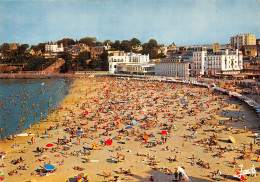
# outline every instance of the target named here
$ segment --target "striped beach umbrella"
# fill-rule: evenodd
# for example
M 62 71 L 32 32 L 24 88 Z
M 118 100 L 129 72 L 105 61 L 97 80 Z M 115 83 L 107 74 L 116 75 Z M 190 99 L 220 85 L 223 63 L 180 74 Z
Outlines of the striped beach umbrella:
M 87 182 L 88 180 L 87 174 L 83 173 L 79 173 L 81 174 L 78 174 L 77 179 L 76 177 L 77 182 Z
M 92 148 L 97 148 L 98 147 L 98 143 L 94 142 L 92 145 Z
M 0 171 L 0 181 L 2 181 L 6 178 L 5 177 L 4 173 Z

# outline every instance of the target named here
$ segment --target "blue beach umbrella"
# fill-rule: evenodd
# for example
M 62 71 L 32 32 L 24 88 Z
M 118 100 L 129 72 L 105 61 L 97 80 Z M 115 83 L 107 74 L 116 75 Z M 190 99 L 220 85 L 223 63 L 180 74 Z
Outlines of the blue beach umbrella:
M 82 134 L 84 132 L 82 131 L 77 131 L 77 134 Z
M 137 121 L 136 120 L 132 120 L 132 122 L 133 126 L 137 125 Z
M 134 127 L 130 126 L 128 126 L 124 129 L 132 129 Z
M 46 170 L 54 170 L 55 168 L 56 167 L 50 164 L 48 164 L 43 166 Z

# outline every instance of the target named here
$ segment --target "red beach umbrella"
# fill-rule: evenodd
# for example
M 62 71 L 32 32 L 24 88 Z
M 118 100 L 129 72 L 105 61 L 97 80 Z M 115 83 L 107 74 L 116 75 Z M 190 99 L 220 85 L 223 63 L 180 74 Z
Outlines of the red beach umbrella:
M 107 145 L 111 145 L 112 143 L 112 142 L 109 138 L 106 142 Z
M 115 120 L 119 120 L 120 118 L 121 117 L 116 117 Z
M 167 133 L 167 132 L 163 130 L 162 133 L 162 135 L 166 135 Z
M 85 114 L 88 115 L 88 111 L 86 109 Z
M 48 148 L 55 146 L 51 143 L 50 143 L 45 146 Z

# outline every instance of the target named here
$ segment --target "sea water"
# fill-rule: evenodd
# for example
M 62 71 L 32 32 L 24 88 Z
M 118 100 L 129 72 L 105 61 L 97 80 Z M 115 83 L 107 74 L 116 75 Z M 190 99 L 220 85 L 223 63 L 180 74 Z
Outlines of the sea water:
M 4 80 L 0 80 L 0 139 L 10 136 L 12 133 L 16 134 L 26 129 L 35 123 L 39 121 L 44 119 L 53 109 L 60 106 L 63 98 L 68 94 L 71 83 L 71 80 L 59 79 L 6 79 Z

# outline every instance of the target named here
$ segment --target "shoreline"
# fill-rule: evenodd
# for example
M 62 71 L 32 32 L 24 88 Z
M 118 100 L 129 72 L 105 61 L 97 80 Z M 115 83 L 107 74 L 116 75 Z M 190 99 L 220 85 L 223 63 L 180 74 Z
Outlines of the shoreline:
M 196 145 L 192 145 L 192 139 L 186 142 L 182 139 L 183 133 L 188 127 L 184 125 L 187 121 L 191 124 L 196 124 L 196 117 L 185 116 L 186 120 L 180 119 L 176 119 L 174 123 L 177 127 L 177 130 L 171 130 L 176 135 L 171 135 L 167 144 L 161 146 L 156 146 L 156 152 L 148 148 L 137 145 L 135 140 L 131 137 L 130 141 L 123 145 L 113 144 L 114 147 L 122 146 L 126 149 L 117 152 L 125 154 L 127 160 L 118 164 L 110 164 L 105 160 L 116 153 L 105 153 L 113 148 L 109 146 L 100 146 L 101 150 L 94 150 L 92 154 L 88 157 L 93 160 L 98 159 L 103 162 L 81 164 L 81 157 L 69 156 L 69 162 L 67 157 L 55 158 L 50 152 L 46 152 L 48 158 L 46 162 L 51 159 L 57 168 L 56 174 L 46 177 L 38 177 L 27 175 L 25 170 L 21 177 L 28 181 L 29 178 L 35 178 L 41 181 L 49 180 L 54 181 L 63 181 L 71 178 L 73 182 L 73 178 L 81 172 L 71 169 L 72 162 L 85 168 L 84 172 L 90 176 L 90 181 L 101 181 L 108 180 L 103 177 L 102 171 L 108 172 L 109 171 L 114 175 L 113 170 L 119 170 L 120 165 L 131 169 L 134 174 L 133 181 L 143 181 L 149 178 L 149 175 L 154 175 L 157 179 L 164 179 L 164 181 L 172 181 L 173 175 L 166 175 L 156 170 L 150 170 L 152 167 L 146 166 L 146 162 L 139 161 L 145 157 L 139 157 L 133 154 L 137 152 L 147 154 L 148 151 L 152 155 L 156 154 L 159 161 L 158 167 L 167 167 L 173 169 L 172 165 L 185 165 L 186 171 L 194 179 L 201 179 L 205 180 L 210 179 L 201 175 L 208 175 L 210 171 L 215 170 L 217 166 L 210 166 L 214 169 L 209 169 L 200 168 L 200 174 L 193 173 L 199 169 L 190 166 L 188 158 L 191 157 L 192 153 L 203 159 L 214 163 L 209 154 L 205 153 L 205 157 L 199 153 L 201 147 Z M 88 121 L 87 128 L 93 131 L 94 122 L 97 120 L 92 121 L 88 119 L 77 119 L 83 111 L 77 105 L 87 102 L 89 115 L 97 117 L 95 109 L 96 102 L 104 102 L 103 96 L 105 83 L 109 85 L 109 80 L 117 80 L 119 79 L 105 78 L 83 79 L 76 79 L 72 85 L 69 93 L 62 101 L 62 105 L 63 109 L 57 111 L 60 117 L 67 115 L 65 119 L 70 117 L 71 127 L 76 126 L 82 126 L 79 124 Z M 47 143 L 56 141 L 57 137 L 68 136 L 66 132 L 63 131 L 64 127 L 59 126 L 57 130 L 50 130 L 52 138 L 41 138 L 48 126 L 52 126 L 66 122 L 63 118 L 57 122 L 53 122 L 56 116 L 55 112 L 48 115 L 49 122 L 43 122 L 34 124 L 31 130 L 39 133 L 40 137 L 36 137 L 37 142 L 30 145 L 25 143 L 32 137 L 21 137 L 7 143 L 1 142 L 1 150 L 6 148 L 8 152 L 4 161 L 7 161 L 8 167 L 3 169 L 7 177 L 8 170 L 15 168 L 12 164 L 8 164 L 9 160 L 19 157 L 15 151 L 20 151 L 25 145 L 26 149 L 26 153 L 21 153 L 26 159 L 25 163 L 30 160 L 30 155 L 34 154 L 32 151 L 38 146 L 43 146 Z M 244 110 L 240 111 L 250 114 L 251 118 L 246 118 L 246 120 L 251 120 L 256 117 L 244 103 L 241 105 L 233 99 L 223 95 L 224 98 L 229 99 Z M 141 85 L 146 85 L 152 83 L 159 86 L 153 88 L 151 85 L 151 88 L 158 97 L 162 97 L 155 92 L 160 91 L 160 85 L 171 85 L 168 83 L 155 82 L 142 82 Z M 82 144 L 85 140 L 91 147 L 92 140 L 86 139 L 82 139 L 82 143 L 78 145 L 75 139 L 73 139 L 74 150 L 82 149 Z M 206 93 L 207 88 L 199 88 L 192 86 L 190 87 L 198 97 L 204 102 L 205 98 L 197 94 L 200 90 Z M 119 88 L 110 86 L 110 93 L 120 94 L 118 99 L 125 99 Z M 173 156 L 177 154 L 179 162 L 171 164 L 165 160 L 166 156 Z M 173 84 L 178 86 L 177 90 L 171 90 L 172 94 L 176 92 L 181 88 L 189 89 L 190 85 L 185 85 Z M 136 120 L 141 121 L 142 112 L 146 113 L 146 111 L 140 111 L 136 110 Z M 236 129 L 243 129 L 244 123 L 232 123 Z M 30 163 L 30 172 L 37 167 L 37 163 Z M 59 166 L 55 162 L 60 159 L 64 159 L 64 165 Z M 163 117 L 163 113 L 160 113 L 160 122 L 167 122 L 167 119 Z M 14 149 L 8 148 L 15 142 L 20 146 Z M 197 116 L 197 120 L 203 117 L 207 117 L 207 113 L 203 111 L 201 116 Z M 170 147 L 170 151 L 159 151 L 159 149 L 167 147 L 166 145 Z M 144 91 L 134 90 L 132 94 L 142 93 L 145 97 Z M 231 115 L 236 110 L 232 111 L 233 105 L 227 107 Z M 103 116 L 113 122 L 111 115 Z M 222 172 L 227 173 L 231 173 L 226 171 L 230 168 L 224 167 Z M 63 169 L 69 173 L 61 177 Z M 19 176 L 11 176 L 7 179 L 14 179 Z M 157 129 L 150 128 L 157 135 Z M 173 149 L 182 152 L 178 153 L 172 152 Z M 210 108 L 216 108 L 216 106 L 210 104 Z M 225 119 L 221 116 L 216 116 L 221 120 Z M 232 160 L 227 155 L 225 160 Z M 198 139 L 205 136 L 199 134 Z M 71 116 L 70 112 L 75 113 L 75 116 Z M 252 134 L 246 133 L 246 138 Z M 241 135 L 241 141 L 246 139 Z M 115 135 L 115 131 L 111 131 L 111 134 Z M 209 129 L 213 126 L 204 126 Z M 238 143 L 233 145 L 239 148 Z M 125 177 L 119 174 L 120 179 Z M 130 82 L 139 83 L 138 80 L 134 82 L 130 80 Z M 253 129 L 254 125 L 247 127 Z M 149 91 L 149 86 L 146 86 L 147 91 Z M 146 101 L 141 96 L 140 100 Z M 94 137 L 93 141 L 99 141 Z M 128 112 L 131 110 L 127 109 L 124 111 Z M 172 139 L 177 137 L 178 141 Z M 181 147 L 183 142 L 185 147 Z M 131 153 L 126 151 L 131 149 Z M 23 132 L 31 131 L 28 129 Z M 94 131 L 93 136 L 97 135 Z M 176 115 L 180 116 L 180 112 Z M 191 133 L 186 131 L 188 135 Z M 236 135 L 236 139 L 240 137 Z M 96 176 L 97 172 L 100 176 Z M 69 151 L 74 152 L 73 149 Z M 149 106 L 147 108 L 153 108 Z M 102 133 L 100 130 L 98 133 Z M 247 163 L 246 167 L 249 167 Z M 212 110 L 204 108 L 207 110 Z M 109 138 L 104 136 L 102 137 Z

